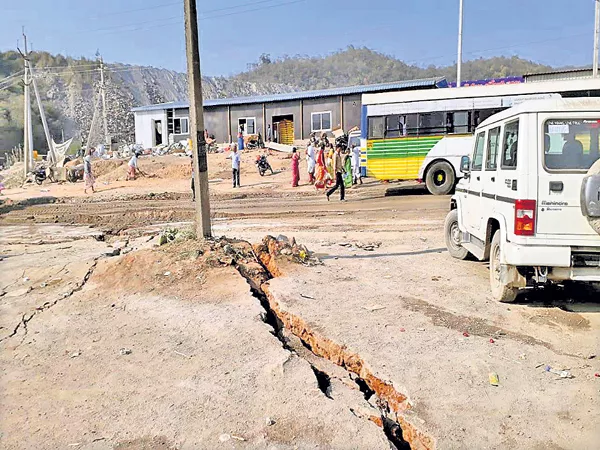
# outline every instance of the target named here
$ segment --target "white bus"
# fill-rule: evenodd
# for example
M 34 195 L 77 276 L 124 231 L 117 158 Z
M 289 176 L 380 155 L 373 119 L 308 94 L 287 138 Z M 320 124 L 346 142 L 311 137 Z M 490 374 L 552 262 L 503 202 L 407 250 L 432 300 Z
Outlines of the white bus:
M 442 195 L 450 193 L 461 175 L 460 166 L 461 157 L 470 153 L 473 133 L 479 123 L 496 113 L 527 100 L 560 97 L 600 97 L 600 79 L 588 79 L 452 88 L 444 88 L 371 94 L 362 94 L 361 144 L 363 156 L 362 163 L 366 170 L 366 175 L 382 180 L 423 180 L 431 194 Z

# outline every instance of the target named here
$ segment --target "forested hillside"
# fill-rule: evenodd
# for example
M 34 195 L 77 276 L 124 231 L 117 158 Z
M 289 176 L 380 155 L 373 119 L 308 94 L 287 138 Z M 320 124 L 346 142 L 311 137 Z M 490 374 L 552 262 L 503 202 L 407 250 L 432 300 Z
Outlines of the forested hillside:
M 455 67 L 418 67 L 366 48 L 349 48 L 323 57 L 296 56 L 273 59 L 266 53 L 247 71 L 231 77 L 204 77 L 204 98 L 245 96 L 386 82 L 444 75 L 450 81 L 455 79 Z M 40 92 L 53 136 L 59 142 L 64 132 L 65 139 L 77 135 L 86 138 L 92 119 L 99 80 L 98 61 L 89 59 L 65 57 L 37 51 L 31 55 L 31 62 L 37 76 Z M 155 103 L 187 99 L 187 75 L 169 70 L 120 64 L 107 64 L 107 92 L 109 133 L 121 142 L 133 142 L 134 135 L 132 107 Z M 23 141 L 23 89 L 19 75 L 24 65 L 18 52 L 0 52 L 0 81 L 0 101 L 0 149 L 9 149 Z M 463 66 L 463 79 L 479 79 L 500 77 L 551 70 L 553 68 L 516 57 L 495 57 L 465 62 Z M 36 106 L 34 109 L 34 144 L 36 149 L 45 149 L 45 139 Z

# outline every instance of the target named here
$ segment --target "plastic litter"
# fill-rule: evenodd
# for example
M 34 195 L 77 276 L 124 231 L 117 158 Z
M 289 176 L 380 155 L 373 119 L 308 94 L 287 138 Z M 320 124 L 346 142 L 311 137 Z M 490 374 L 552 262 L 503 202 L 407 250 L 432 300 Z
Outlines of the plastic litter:
M 470 336 L 468 332 L 466 332 L 466 331 L 462 333 L 464 337 L 469 337 Z
M 567 370 L 562 370 L 551 368 L 548 364 L 545 368 L 545 371 L 557 375 L 561 378 L 570 379 L 570 378 L 574 378 L 572 374 Z
M 495 386 L 499 386 L 499 378 L 497 373 L 493 372 L 492 372 L 490 373 L 489 374 L 489 381 L 491 385 Z

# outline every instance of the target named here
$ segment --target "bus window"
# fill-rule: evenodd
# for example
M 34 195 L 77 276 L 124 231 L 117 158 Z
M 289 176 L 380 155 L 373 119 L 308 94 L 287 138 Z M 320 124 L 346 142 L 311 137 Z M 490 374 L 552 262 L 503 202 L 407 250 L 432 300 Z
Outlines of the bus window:
M 497 158 L 499 145 L 500 135 L 500 127 L 496 127 L 488 132 L 487 148 L 485 169 L 491 171 L 496 170 L 497 166 Z
M 470 132 L 469 126 L 470 120 L 470 112 L 454 112 L 453 115 L 453 133 L 462 134 L 466 134 Z
M 384 117 L 368 117 L 368 139 L 380 139 L 384 137 Z
M 410 114 L 403 116 L 405 127 L 405 131 L 404 136 L 418 136 L 418 127 L 419 121 L 418 114 Z
M 419 135 L 428 135 L 441 134 L 445 133 L 446 129 L 446 123 L 444 119 L 444 114 L 441 112 L 433 112 L 429 113 L 419 113 Z
M 399 115 L 391 115 L 386 117 L 386 127 L 385 138 L 394 138 L 398 137 L 403 136 L 403 126 Z

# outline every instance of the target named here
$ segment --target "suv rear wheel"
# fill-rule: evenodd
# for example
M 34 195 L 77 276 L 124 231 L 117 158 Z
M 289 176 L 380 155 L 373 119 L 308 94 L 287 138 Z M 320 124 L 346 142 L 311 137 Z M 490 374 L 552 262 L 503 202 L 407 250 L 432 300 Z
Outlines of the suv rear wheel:
M 501 269 L 501 246 L 500 248 L 501 235 L 500 230 L 495 232 L 492 241 L 490 251 L 490 285 L 493 298 L 501 302 L 512 302 L 516 299 L 518 288 L 510 287 L 503 283 L 502 283 L 500 275 Z
M 458 222 L 458 211 L 454 208 L 447 216 L 445 220 L 445 240 L 447 248 L 451 256 L 457 259 L 463 260 L 468 257 L 469 253 L 461 244 L 461 234 Z
M 437 161 L 427 170 L 426 179 L 426 184 L 428 191 L 434 195 L 446 195 L 451 192 L 455 185 L 456 178 L 452 165 L 445 161 Z

